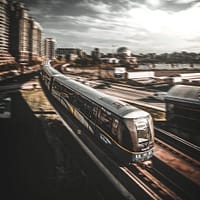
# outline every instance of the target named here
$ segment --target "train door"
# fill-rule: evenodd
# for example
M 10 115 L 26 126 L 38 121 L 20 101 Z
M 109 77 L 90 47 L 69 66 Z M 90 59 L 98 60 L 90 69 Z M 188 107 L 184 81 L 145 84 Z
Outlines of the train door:
M 101 108 L 100 110 L 99 108 L 98 119 L 98 124 L 104 131 L 105 132 L 110 135 L 111 133 L 110 134 L 112 123 L 112 117 L 111 113 L 103 108 Z
M 97 120 L 99 108 L 94 104 L 92 106 L 90 118 L 91 122 L 91 125 L 94 131 L 95 134 L 97 130 L 96 126 L 97 124 Z
M 111 131 L 112 133 L 112 137 L 120 144 L 122 144 L 122 138 L 121 131 L 121 127 L 119 119 L 115 118 L 113 118 Z

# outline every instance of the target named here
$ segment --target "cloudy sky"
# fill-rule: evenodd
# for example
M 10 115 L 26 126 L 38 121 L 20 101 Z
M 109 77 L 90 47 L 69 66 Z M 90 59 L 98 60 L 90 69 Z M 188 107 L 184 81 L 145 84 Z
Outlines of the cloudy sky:
M 125 46 L 131 49 L 134 54 L 156 52 L 157 54 L 166 52 L 170 53 L 176 51 L 200 52 L 200 0 L 22 0 L 28 8 L 31 16 L 41 23 L 45 37 L 52 37 L 56 39 L 57 43 L 57 47 L 71 47 L 80 48 L 88 52 L 97 47 L 104 53 L 111 52 L 115 52 L 118 47 Z

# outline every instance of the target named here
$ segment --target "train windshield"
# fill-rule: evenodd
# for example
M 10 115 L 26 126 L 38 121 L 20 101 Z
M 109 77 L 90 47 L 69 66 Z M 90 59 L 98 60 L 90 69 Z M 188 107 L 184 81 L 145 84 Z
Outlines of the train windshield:
M 149 116 L 145 116 L 145 117 L 131 119 L 127 119 L 126 118 L 125 123 L 129 131 L 130 132 L 134 150 L 140 150 L 147 147 L 151 142 L 152 144 L 153 138 L 153 134 L 151 126 L 151 119 Z
M 138 142 L 138 144 L 141 144 L 149 142 L 151 139 L 151 134 L 149 125 L 148 118 L 139 118 L 134 120 L 137 134 Z

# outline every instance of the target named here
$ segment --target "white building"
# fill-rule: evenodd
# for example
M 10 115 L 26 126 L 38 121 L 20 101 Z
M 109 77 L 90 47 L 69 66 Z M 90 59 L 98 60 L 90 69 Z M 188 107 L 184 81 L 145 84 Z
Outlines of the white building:
M 45 38 L 44 43 L 44 57 L 45 55 L 46 59 L 51 60 L 55 58 L 55 52 L 56 40 L 52 38 Z
M 114 64 L 118 64 L 119 63 L 119 59 L 117 58 L 112 58 L 106 57 L 108 58 L 100 58 L 100 60 L 104 63 Z

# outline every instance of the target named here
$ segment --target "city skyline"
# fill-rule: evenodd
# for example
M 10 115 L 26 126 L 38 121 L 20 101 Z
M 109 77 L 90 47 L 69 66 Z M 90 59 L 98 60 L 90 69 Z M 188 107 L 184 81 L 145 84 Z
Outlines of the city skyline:
M 109 0 L 59 0 L 55 1 L 49 0 L 23 0 L 33 18 L 35 18 L 42 26 L 45 37 L 51 37 L 56 39 L 57 43 L 57 47 L 69 47 L 80 48 L 85 51 L 89 52 L 97 46 L 101 51 L 106 53 L 115 51 L 121 46 L 127 46 L 134 54 L 143 53 L 167 53 L 184 51 L 200 53 L 200 26 L 198 26 L 198 19 L 200 19 L 200 2 L 197 0 Z

